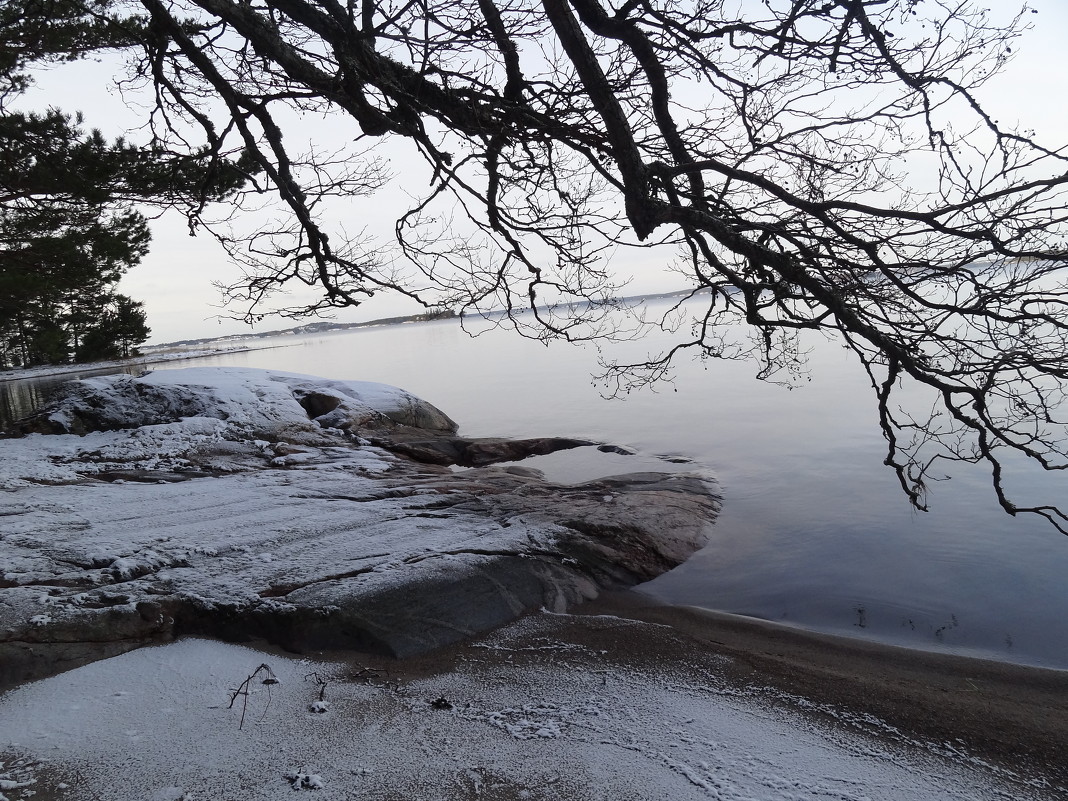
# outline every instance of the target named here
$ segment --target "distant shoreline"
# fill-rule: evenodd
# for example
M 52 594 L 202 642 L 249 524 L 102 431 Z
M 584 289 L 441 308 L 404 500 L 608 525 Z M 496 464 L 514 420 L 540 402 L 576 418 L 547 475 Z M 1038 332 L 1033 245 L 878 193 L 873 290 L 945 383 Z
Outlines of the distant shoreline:
M 104 375 L 120 371 L 126 368 L 143 367 L 173 361 L 202 358 L 265 349 L 272 346 L 265 344 L 258 347 L 237 347 L 197 351 L 145 354 L 127 359 L 59 365 L 42 365 L 24 369 L 18 368 L 0 372 L 0 383 L 59 377 L 70 374 Z
M 376 319 L 368 321 L 348 323 L 324 320 L 283 329 L 180 340 L 150 345 L 142 355 L 125 359 L 62 365 L 44 365 L 23 369 L 0 370 L 0 383 L 20 380 L 60 376 L 70 373 L 103 374 L 107 371 L 184 359 L 193 359 L 223 354 L 254 351 L 269 348 L 273 345 L 256 343 L 244 344 L 247 340 L 263 340 L 281 337 L 337 333 L 367 328 L 463 319 L 464 315 L 447 310 Z M 630 302 L 681 298 L 694 293 L 687 291 L 674 291 L 621 298 L 620 302 Z M 175 350 L 188 347 L 189 351 Z
M 355 323 L 322 322 L 272 331 L 177 341 L 148 346 L 147 351 L 131 358 L 94 362 L 53 365 L 41 365 L 23 369 L 0 370 L 0 383 L 30 379 L 58 377 L 68 374 L 105 374 L 126 368 L 159 364 L 168 362 L 263 350 L 278 346 L 265 342 L 244 343 L 248 340 L 263 340 L 287 336 L 300 336 L 348 331 L 352 329 L 451 319 L 447 314 L 424 314 Z
M 322 320 L 288 328 L 259 332 L 174 341 L 151 346 L 157 348 L 203 345 L 221 342 L 234 342 L 247 339 L 257 339 L 281 336 L 295 336 L 346 331 L 361 328 L 451 320 L 462 320 L 466 317 L 474 317 L 479 315 L 466 315 L 462 312 L 458 313 L 450 309 L 444 309 L 416 314 L 374 319 L 369 321 L 345 323 L 328 320 Z M 639 303 L 676 298 L 681 299 L 697 294 L 704 294 L 706 290 L 673 290 L 668 292 L 640 294 L 616 299 L 621 303 Z M 583 301 L 559 304 L 548 304 L 545 308 L 586 305 Z M 484 312 L 485 316 L 490 318 L 502 316 L 505 312 L 501 310 L 496 312 Z M 515 310 L 517 314 L 529 313 L 529 308 Z

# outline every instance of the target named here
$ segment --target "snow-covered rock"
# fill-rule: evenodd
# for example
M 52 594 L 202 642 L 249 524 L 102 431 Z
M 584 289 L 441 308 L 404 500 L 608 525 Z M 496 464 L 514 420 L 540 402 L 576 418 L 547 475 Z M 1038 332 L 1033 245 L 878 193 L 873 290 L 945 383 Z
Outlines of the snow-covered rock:
M 261 637 L 292 650 L 350 647 L 405 656 L 487 631 L 539 607 L 562 611 L 608 587 L 629 586 L 669 570 L 702 546 L 719 507 L 713 482 L 701 475 L 642 473 L 565 486 L 546 483 L 534 470 L 488 467 L 458 472 L 398 455 L 399 442 L 454 441 L 452 422 L 435 408 L 395 388 L 262 371 L 210 368 L 84 381 L 38 417 L 69 431 L 106 424 L 118 429 L 0 439 L 0 611 L 0 684 L 11 683 L 182 634 L 204 634 L 234 640 Z M 495 445 L 485 452 L 513 455 L 515 450 Z
M 225 420 L 229 425 L 270 435 L 313 427 L 332 427 L 346 430 L 362 427 L 382 427 L 391 423 L 436 431 L 455 432 L 456 424 L 433 406 L 398 388 L 371 382 L 337 381 L 290 373 L 242 368 L 188 368 L 153 371 L 140 376 L 112 375 L 72 381 L 65 385 L 59 398 L 44 411 L 22 424 L 23 432 L 83 434 L 92 431 L 122 429 L 171 423 L 187 418 L 206 417 Z

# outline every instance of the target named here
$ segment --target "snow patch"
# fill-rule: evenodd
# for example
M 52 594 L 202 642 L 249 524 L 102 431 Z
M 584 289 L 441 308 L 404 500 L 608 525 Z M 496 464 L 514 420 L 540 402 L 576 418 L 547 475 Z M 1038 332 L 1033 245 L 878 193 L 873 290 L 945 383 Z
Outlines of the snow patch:
M 307 661 L 192 638 L 136 651 L 10 691 L 0 699 L 0 754 L 20 752 L 24 768 L 0 764 L 0 778 L 19 784 L 41 778 L 38 758 L 47 756 L 55 777 L 71 785 L 64 798 L 128 801 L 225 798 L 229 801 L 275 801 L 284 781 L 295 790 L 320 790 L 331 797 L 464 797 L 571 798 L 610 801 L 623 797 L 729 801 L 998 801 L 1044 797 L 952 755 L 892 747 L 879 740 L 834 730 L 764 703 L 759 693 L 740 692 L 708 681 L 685 684 L 668 673 L 648 674 L 608 663 L 595 654 L 545 652 L 537 665 L 476 661 L 487 650 L 469 648 L 452 669 L 407 682 L 354 681 L 351 665 L 314 663 L 315 672 L 329 682 L 329 716 L 306 712 L 322 690 L 303 680 L 310 672 Z M 238 728 L 242 709 L 227 706 L 236 685 L 266 659 L 280 684 L 249 697 L 244 728 Z M 512 649 L 531 624 L 519 623 L 487 639 Z M 421 698 L 448 698 L 453 709 L 436 709 Z
M 308 773 L 306 769 L 302 768 L 301 770 L 287 772 L 284 776 L 287 781 L 289 781 L 294 790 L 308 789 L 315 790 L 323 789 L 325 785 L 321 776 L 317 774 Z

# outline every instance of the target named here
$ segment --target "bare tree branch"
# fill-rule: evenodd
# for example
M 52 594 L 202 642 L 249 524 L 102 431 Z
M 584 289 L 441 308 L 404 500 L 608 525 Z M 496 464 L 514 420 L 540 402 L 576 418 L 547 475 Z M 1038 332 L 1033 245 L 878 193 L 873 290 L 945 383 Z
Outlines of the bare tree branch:
M 1065 393 L 1068 380 L 1068 150 L 1002 124 L 983 108 L 982 86 L 1007 62 L 1031 15 L 1028 9 L 1004 19 L 962 0 L 770 0 L 738 6 L 721 0 L 539 0 L 360 0 L 142 0 L 156 36 L 146 43 L 146 71 L 156 85 L 160 142 L 176 149 L 199 129 L 203 147 L 222 153 L 233 137 L 255 154 L 267 186 L 282 199 L 290 222 L 228 243 L 249 272 L 232 294 L 250 304 L 247 315 L 292 281 L 318 286 L 322 300 L 288 311 L 295 314 L 354 304 L 383 289 L 467 312 L 498 310 L 525 335 L 574 340 L 629 335 L 642 320 L 624 322 L 609 258 L 621 248 L 666 248 L 678 255 L 688 280 L 692 336 L 643 363 L 609 365 L 605 378 L 621 391 L 666 377 L 673 360 L 691 352 L 706 358 L 755 358 L 763 378 L 797 375 L 804 362 L 797 332 L 817 331 L 846 345 L 871 384 L 891 467 L 912 504 L 925 509 L 927 488 L 949 461 L 984 463 L 1003 509 L 1037 513 L 1068 532 L 1068 517 L 1055 505 L 1015 505 L 1006 486 L 1019 456 L 1045 471 L 1068 469 Z M 398 213 L 392 244 L 343 236 L 330 216 L 331 200 L 348 192 L 377 193 L 388 181 L 374 152 L 406 142 L 425 166 L 426 190 Z M 285 121 L 295 110 L 337 114 L 359 128 L 360 149 L 329 158 L 293 151 Z M 918 386 L 933 405 L 906 409 L 903 399 Z

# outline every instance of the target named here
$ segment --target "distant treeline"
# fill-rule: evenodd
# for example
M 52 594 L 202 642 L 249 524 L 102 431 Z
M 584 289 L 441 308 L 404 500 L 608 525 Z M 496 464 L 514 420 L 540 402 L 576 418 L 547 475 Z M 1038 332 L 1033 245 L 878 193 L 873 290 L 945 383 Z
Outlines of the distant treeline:
M 309 334 L 352 329 L 357 328 L 430 321 L 457 317 L 457 313 L 450 309 L 445 309 L 418 314 L 378 319 L 370 321 L 351 323 L 340 323 L 333 321 L 319 321 L 290 328 L 221 337 L 212 337 L 173 341 L 157 347 L 183 347 L 201 345 L 222 340 L 236 339 L 267 338 L 279 336 Z

